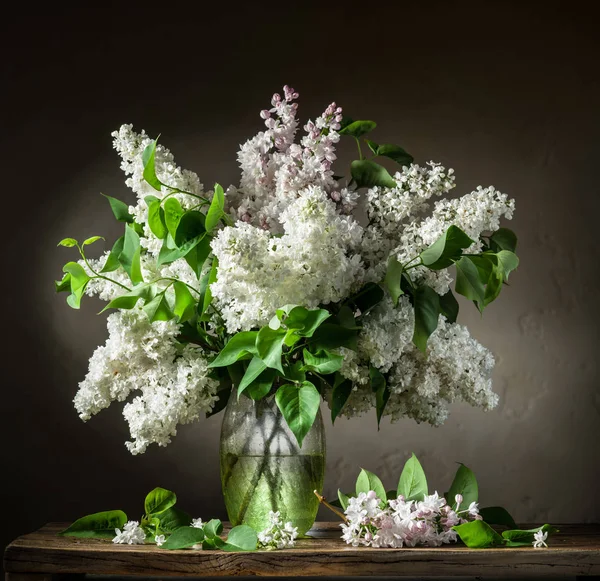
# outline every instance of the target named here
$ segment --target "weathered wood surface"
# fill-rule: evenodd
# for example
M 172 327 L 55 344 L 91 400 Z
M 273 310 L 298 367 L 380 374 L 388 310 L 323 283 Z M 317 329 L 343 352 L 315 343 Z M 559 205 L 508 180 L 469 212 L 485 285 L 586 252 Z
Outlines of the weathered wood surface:
M 73 574 L 206 577 L 213 576 L 452 576 L 518 577 L 583 576 L 600 575 L 600 525 L 559 525 L 561 532 L 551 538 L 549 549 L 520 548 L 472 550 L 458 544 L 435 548 L 383 549 L 354 548 L 345 544 L 340 538 L 338 523 L 317 523 L 309 534 L 314 538 L 300 540 L 295 548 L 276 551 L 260 551 L 249 553 L 231 553 L 219 551 L 191 550 L 166 551 L 152 545 L 134 546 L 113 544 L 109 541 L 57 536 L 58 532 L 67 527 L 66 523 L 50 523 L 38 531 L 18 538 L 5 549 L 4 566 L 8 579 L 26 579 L 25 574 Z

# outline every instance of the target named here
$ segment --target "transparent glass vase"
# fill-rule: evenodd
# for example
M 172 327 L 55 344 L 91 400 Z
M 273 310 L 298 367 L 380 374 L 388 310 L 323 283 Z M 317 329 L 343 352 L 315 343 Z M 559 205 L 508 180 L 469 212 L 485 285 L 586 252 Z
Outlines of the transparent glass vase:
M 223 495 L 229 519 L 233 526 L 245 523 L 260 532 L 269 525 L 269 511 L 279 511 L 284 522 L 291 521 L 301 535 L 305 534 L 314 523 L 319 504 L 313 490 L 322 491 L 325 466 L 325 437 L 322 417 L 319 411 L 312 427 L 300 447 L 277 406 L 273 396 L 256 401 L 242 394 L 238 401 L 235 388 L 226 407 L 222 425 L 220 445 L 220 464 Z

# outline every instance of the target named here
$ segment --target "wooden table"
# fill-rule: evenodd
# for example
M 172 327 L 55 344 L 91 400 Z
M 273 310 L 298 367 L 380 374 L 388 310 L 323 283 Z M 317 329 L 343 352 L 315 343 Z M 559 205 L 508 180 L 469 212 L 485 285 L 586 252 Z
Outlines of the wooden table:
M 221 551 L 189 550 L 167 551 L 152 545 L 115 545 L 109 541 L 56 536 L 57 532 L 67 527 L 66 523 L 50 523 L 38 531 L 18 538 L 6 548 L 4 558 L 6 581 L 47 581 L 54 575 L 84 574 L 128 576 L 175 576 L 198 577 L 223 576 L 416 576 L 538 577 L 563 576 L 583 577 L 600 576 L 600 525 L 559 525 L 561 533 L 551 537 L 549 549 L 520 548 L 471 550 L 457 543 L 440 548 L 377 549 L 348 547 L 340 538 L 338 523 L 316 523 L 310 534 L 313 538 L 299 541 L 294 549 L 245 553 L 230 553 Z

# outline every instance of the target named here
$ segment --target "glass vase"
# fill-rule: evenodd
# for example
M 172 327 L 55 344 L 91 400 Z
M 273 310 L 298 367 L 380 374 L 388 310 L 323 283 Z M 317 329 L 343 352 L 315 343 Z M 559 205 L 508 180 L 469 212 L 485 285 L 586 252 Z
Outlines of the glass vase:
M 313 491 L 322 492 L 325 466 L 325 437 L 322 417 L 319 410 L 314 423 L 300 447 L 275 402 L 274 396 L 255 401 L 242 394 L 239 399 L 234 388 L 226 407 L 222 425 L 220 445 L 220 467 L 223 495 L 229 519 L 233 526 L 244 523 L 259 531 L 269 526 L 269 511 L 279 511 L 284 522 L 291 521 L 301 535 L 305 534 L 314 523 L 318 509 L 319 502 Z

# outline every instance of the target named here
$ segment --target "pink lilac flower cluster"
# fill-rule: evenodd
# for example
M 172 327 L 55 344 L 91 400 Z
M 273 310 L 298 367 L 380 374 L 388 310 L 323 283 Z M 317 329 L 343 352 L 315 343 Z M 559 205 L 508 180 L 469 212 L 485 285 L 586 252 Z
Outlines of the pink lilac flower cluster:
M 456 495 L 454 505 L 448 505 L 445 498 L 439 496 L 437 492 L 432 495 L 426 495 L 422 501 L 407 500 L 402 496 L 384 503 L 379 499 L 373 490 L 349 499 L 348 505 L 345 511 L 347 522 L 341 525 L 343 532 L 342 539 L 354 546 L 364 545 L 378 548 L 389 547 L 394 548 L 422 546 L 440 546 L 457 540 L 457 534 L 451 527 L 477 519 L 481 520 L 477 502 L 472 502 L 468 507 L 462 508 L 463 499 L 460 494 Z

